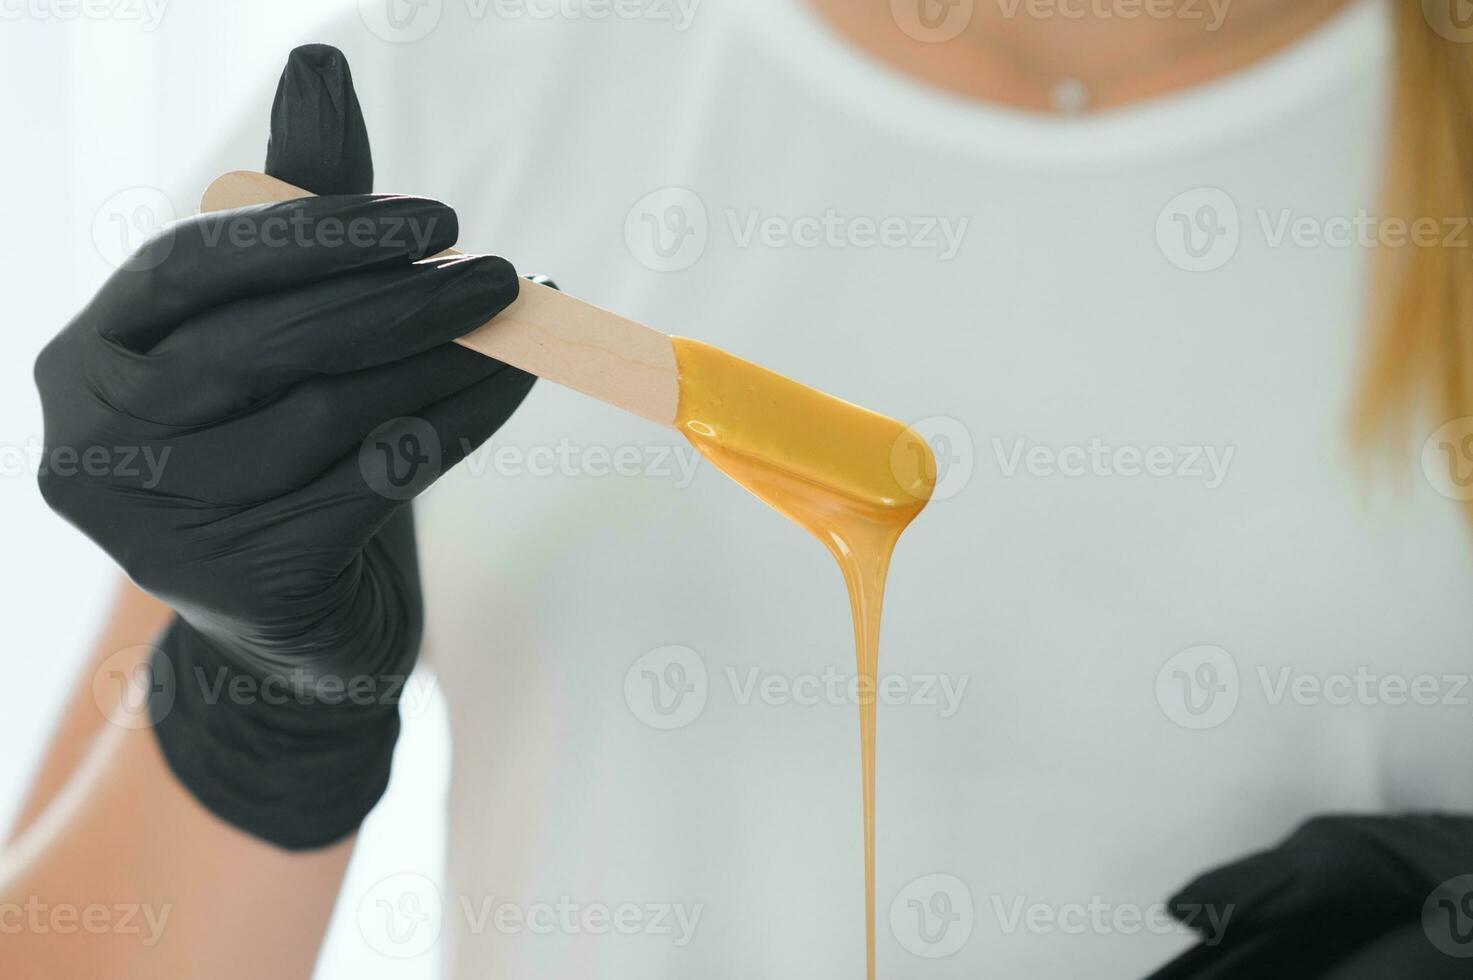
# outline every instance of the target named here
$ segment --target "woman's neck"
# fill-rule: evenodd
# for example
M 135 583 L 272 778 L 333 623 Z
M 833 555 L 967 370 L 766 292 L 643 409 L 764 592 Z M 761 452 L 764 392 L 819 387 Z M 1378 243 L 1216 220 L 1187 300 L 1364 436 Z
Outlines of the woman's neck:
M 1040 111 L 1099 109 L 1128 104 L 1210 80 L 1256 62 L 1301 38 L 1352 0 L 807 0 L 841 35 L 873 55 L 926 82 L 973 98 Z

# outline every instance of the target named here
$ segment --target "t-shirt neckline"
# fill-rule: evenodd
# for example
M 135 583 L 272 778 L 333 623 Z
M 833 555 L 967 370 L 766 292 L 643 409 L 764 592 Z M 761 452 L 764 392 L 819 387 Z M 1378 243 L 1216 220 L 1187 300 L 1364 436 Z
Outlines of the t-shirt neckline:
M 1386 57 L 1389 29 L 1382 0 L 1354 0 L 1299 41 L 1245 68 L 1198 85 L 1119 108 L 1076 116 L 1049 115 L 983 102 L 927 84 L 883 62 L 844 39 L 803 0 L 740 0 L 735 4 L 748 24 L 785 60 L 852 111 L 863 113 L 921 143 L 945 145 L 961 152 L 1029 164 L 1100 164 L 1218 144 L 1312 106 Z

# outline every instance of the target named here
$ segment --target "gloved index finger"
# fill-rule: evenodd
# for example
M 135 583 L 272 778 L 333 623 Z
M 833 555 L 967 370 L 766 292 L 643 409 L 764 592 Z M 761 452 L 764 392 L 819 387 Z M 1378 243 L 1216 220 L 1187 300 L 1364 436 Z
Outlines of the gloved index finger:
M 458 221 L 451 207 L 433 199 L 395 195 L 332 195 L 259 205 L 203 214 L 178 223 L 146 244 L 106 282 L 90 307 L 103 334 L 133 351 L 145 353 L 186 319 L 202 311 L 246 297 L 288 289 L 344 273 L 405 265 L 448 248 L 458 239 Z

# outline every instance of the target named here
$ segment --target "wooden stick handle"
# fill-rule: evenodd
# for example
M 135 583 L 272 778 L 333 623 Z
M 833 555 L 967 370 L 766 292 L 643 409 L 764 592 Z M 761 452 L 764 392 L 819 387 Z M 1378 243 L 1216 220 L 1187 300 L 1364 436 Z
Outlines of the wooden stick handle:
M 457 341 L 470 349 L 578 391 L 662 425 L 674 426 L 679 397 L 679 381 L 671 338 L 664 333 L 551 288 L 523 280 L 517 300 L 496 317 Z M 211 182 L 202 199 L 201 210 L 209 211 L 309 197 L 309 192 L 263 174 L 249 171 L 232 171 Z

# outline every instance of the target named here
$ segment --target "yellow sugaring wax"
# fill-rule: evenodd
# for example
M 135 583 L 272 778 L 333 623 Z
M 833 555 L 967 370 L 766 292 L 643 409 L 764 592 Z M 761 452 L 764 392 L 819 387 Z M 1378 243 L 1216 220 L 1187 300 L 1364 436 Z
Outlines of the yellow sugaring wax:
M 867 978 L 875 978 L 875 752 L 878 643 L 885 580 L 893 548 L 903 530 L 927 504 L 936 483 L 935 460 L 924 438 L 902 423 L 824 393 L 696 340 L 673 338 L 680 384 L 676 426 L 707 459 L 754 495 L 819 538 L 838 561 L 848 590 L 854 629 L 860 697 L 861 765 L 863 805 Z

